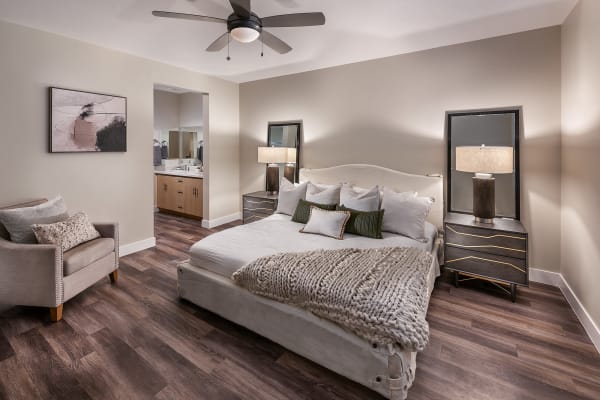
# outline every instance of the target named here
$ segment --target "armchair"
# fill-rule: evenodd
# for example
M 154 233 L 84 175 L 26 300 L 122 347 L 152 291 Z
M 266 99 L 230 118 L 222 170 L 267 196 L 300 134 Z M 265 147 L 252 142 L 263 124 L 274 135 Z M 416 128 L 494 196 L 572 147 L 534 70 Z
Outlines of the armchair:
M 108 274 L 112 283 L 117 282 L 118 272 L 119 249 L 118 228 L 117 223 L 94 223 L 101 237 L 79 245 L 63 253 L 61 246 L 41 244 L 22 244 L 11 242 L 5 228 L 0 223 L 0 303 L 30 306 L 49 307 L 51 320 L 56 322 L 62 319 L 63 304 Z M 37 200 L 33 202 L 14 205 L 6 208 L 14 208 L 32 206 L 42 203 L 46 200 Z

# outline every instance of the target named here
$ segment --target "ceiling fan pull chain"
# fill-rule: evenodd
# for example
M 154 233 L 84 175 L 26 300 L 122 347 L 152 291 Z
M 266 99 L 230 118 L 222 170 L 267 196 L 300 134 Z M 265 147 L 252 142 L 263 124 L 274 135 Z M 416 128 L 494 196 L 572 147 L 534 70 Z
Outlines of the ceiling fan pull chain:
M 261 33 L 261 57 L 265 56 L 264 55 L 264 37 Z
M 227 56 L 226 60 L 229 61 L 230 61 L 230 35 L 228 32 L 227 41 Z

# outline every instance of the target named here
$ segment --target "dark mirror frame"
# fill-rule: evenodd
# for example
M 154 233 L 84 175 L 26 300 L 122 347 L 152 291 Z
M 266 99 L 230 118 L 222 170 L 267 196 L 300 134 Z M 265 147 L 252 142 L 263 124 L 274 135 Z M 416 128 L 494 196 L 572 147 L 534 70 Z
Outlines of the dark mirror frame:
M 267 146 L 271 146 L 271 127 L 278 126 L 297 126 L 296 151 L 296 161 L 294 174 L 295 182 L 293 183 L 299 182 L 300 158 L 301 142 L 302 122 L 280 122 L 274 123 L 268 122 L 268 129 Z
M 515 219 L 520 221 L 520 167 L 519 144 L 521 132 L 521 108 L 509 108 L 507 109 L 485 110 L 479 111 L 457 112 L 446 112 L 447 143 L 447 211 L 464 214 L 470 214 L 463 211 L 453 210 L 451 201 L 452 195 L 452 189 L 451 185 L 452 159 L 451 155 L 452 149 L 452 118 L 459 116 L 482 115 L 514 114 L 515 132 L 514 145 L 515 186 Z

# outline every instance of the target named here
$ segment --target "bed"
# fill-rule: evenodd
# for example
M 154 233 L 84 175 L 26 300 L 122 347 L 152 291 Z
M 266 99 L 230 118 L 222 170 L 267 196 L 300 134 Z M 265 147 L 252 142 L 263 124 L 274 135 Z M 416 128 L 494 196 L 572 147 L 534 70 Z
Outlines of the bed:
M 434 255 L 428 274 L 428 297 L 432 292 L 435 280 L 439 273 L 439 255 L 442 240 L 437 236 L 442 224 L 443 208 L 443 179 L 439 177 L 413 175 L 371 165 L 345 165 L 322 169 L 301 169 L 300 180 L 324 184 L 348 182 L 365 188 L 376 184 L 402 191 L 416 190 L 420 196 L 430 196 L 435 200 L 426 225 L 426 242 L 417 241 L 400 235 L 384 232 L 384 239 L 373 239 L 347 234 L 342 240 L 298 233 L 302 225 L 291 221 L 291 216 L 276 214 L 262 220 L 216 233 L 194 244 L 190 250 L 190 259 L 178 265 L 178 293 L 180 297 L 245 327 L 325 367 L 365 386 L 391 399 L 405 399 L 415 376 L 416 352 L 394 350 L 390 347 L 368 342 L 336 324 L 302 309 L 255 295 L 234 284 L 231 278 L 232 273 L 258 257 L 287 252 L 299 252 L 320 249 L 360 248 L 402 246 L 418 247 Z

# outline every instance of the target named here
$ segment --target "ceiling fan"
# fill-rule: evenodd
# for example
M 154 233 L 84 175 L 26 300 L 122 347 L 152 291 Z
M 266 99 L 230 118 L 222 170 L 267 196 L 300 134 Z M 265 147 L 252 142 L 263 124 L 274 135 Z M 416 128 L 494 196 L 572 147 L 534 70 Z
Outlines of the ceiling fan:
M 264 28 L 279 27 L 295 27 L 325 25 L 325 16 L 322 12 L 286 14 L 261 18 L 251 11 L 250 0 L 229 0 L 234 12 L 226 19 L 201 15 L 162 11 L 152 11 L 153 16 L 209 22 L 222 23 L 227 25 L 227 31 L 208 46 L 207 51 L 212 52 L 219 51 L 229 44 L 229 36 L 242 43 L 250 43 L 260 37 L 264 44 L 281 54 L 285 54 L 292 50 L 292 47 L 274 35 L 262 29 Z

